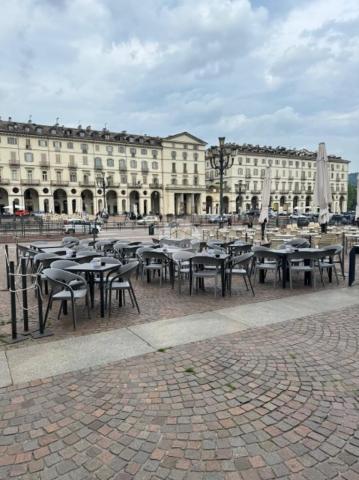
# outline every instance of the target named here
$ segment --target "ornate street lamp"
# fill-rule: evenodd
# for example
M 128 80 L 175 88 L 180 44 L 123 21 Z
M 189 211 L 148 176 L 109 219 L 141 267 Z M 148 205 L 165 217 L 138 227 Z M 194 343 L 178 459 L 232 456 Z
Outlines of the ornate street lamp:
M 232 151 L 231 147 L 225 147 L 225 137 L 219 137 L 219 147 L 211 147 L 208 152 L 208 157 L 210 161 L 211 168 L 218 171 L 219 173 L 220 199 L 220 222 L 219 224 L 221 228 L 223 225 L 223 176 L 226 170 L 231 168 L 235 158 L 231 157 Z
M 96 183 L 98 187 L 98 188 L 102 189 L 103 197 L 103 211 L 102 209 L 103 214 L 107 211 L 106 206 L 106 190 L 109 186 L 109 184 L 108 179 L 105 178 L 105 174 L 103 172 L 102 176 L 98 176 L 96 179 Z
M 245 191 L 243 188 L 243 184 L 242 180 L 239 180 L 237 186 L 236 195 L 237 193 L 238 203 L 238 208 L 236 204 L 237 210 L 236 214 L 240 215 L 240 208 L 241 208 L 239 204 L 241 200 L 243 201 L 242 195 L 246 192 Z

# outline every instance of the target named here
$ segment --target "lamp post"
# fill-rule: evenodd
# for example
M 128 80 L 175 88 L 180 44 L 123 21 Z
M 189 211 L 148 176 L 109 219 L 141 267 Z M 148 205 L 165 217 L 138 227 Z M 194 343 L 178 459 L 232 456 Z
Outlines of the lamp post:
M 231 168 L 235 159 L 231 157 L 232 149 L 225 146 L 225 137 L 219 137 L 219 147 L 211 147 L 208 153 L 209 158 L 210 162 L 211 168 L 218 171 L 219 175 L 220 195 L 220 221 L 219 223 L 220 229 L 223 225 L 223 176 L 226 170 Z
M 103 213 L 107 212 L 106 211 L 106 188 L 108 188 L 109 184 L 107 179 L 107 182 L 105 176 L 103 173 L 101 177 L 97 177 L 96 182 L 97 182 L 97 186 L 102 189 L 103 197 Z
M 241 208 L 239 204 L 242 199 L 242 194 L 246 192 L 243 190 L 242 189 L 243 185 L 242 180 L 239 180 L 238 185 L 237 183 L 237 187 L 238 203 L 237 214 L 240 215 L 240 208 Z

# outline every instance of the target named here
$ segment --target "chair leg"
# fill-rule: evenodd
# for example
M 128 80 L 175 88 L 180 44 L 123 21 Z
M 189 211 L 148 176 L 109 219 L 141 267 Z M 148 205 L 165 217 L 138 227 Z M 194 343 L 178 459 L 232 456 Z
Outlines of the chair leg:
M 252 291 L 253 296 L 255 296 L 255 294 L 252 283 L 250 277 L 250 275 L 248 275 L 248 280 L 250 287 Z
M 86 303 L 88 315 L 88 319 L 91 319 L 90 306 L 90 304 L 89 295 L 87 291 L 86 296 Z
M 59 312 L 58 313 L 57 320 L 59 320 L 63 309 L 64 301 L 61 301 L 60 304 Z
M 112 290 L 110 287 L 108 290 L 108 306 L 107 304 L 108 312 L 108 316 L 112 315 L 111 314 L 112 295 Z
M 323 270 L 319 265 L 319 270 L 321 281 L 323 287 L 325 287 L 323 276 Z
M 292 282 L 292 270 L 290 266 L 291 265 L 287 266 L 290 268 L 288 268 L 289 274 L 289 279 L 290 289 L 294 288 L 293 287 Z
M 339 280 L 336 267 L 334 263 L 333 266 L 333 270 L 336 278 L 337 284 L 338 286 L 339 284 Z
M 71 302 L 72 306 L 71 304 L 72 309 L 72 313 L 73 327 L 75 331 L 76 329 L 76 316 L 75 303 L 73 299 L 72 300 Z
M 44 327 L 46 324 L 49 312 L 51 308 L 52 302 L 52 293 L 51 291 L 47 306 L 44 319 Z
M 140 310 L 137 300 L 134 290 L 132 286 L 132 283 L 129 281 L 130 288 L 132 293 L 133 299 L 137 308 L 139 314 L 140 314 Z

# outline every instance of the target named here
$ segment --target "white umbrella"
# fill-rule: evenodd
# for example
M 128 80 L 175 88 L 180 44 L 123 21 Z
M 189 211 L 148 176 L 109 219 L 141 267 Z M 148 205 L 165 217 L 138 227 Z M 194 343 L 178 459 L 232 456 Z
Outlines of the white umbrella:
M 356 221 L 359 217 L 359 173 L 357 176 L 357 202 L 355 215 L 355 219 Z
M 314 200 L 316 204 L 320 209 L 319 216 L 319 224 L 323 225 L 328 223 L 329 219 L 329 204 L 332 198 L 331 195 L 331 190 L 329 180 L 329 175 L 328 160 L 326 150 L 325 143 L 320 143 L 317 154 L 316 169 L 316 178 L 314 192 Z
M 266 168 L 262 191 L 262 199 L 261 210 L 259 218 L 259 223 L 263 223 L 269 219 L 269 209 L 271 189 L 271 168 L 272 167 L 268 166 Z

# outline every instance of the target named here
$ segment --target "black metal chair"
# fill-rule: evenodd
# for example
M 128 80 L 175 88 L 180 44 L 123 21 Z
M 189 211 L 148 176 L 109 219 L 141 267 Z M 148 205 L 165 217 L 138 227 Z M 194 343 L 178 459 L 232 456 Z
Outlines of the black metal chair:
M 204 280 L 211 278 L 215 280 L 215 285 L 214 296 L 217 297 L 218 278 L 222 273 L 222 260 L 213 256 L 203 255 L 198 255 L 191 258 L 190 262 L 192 267 L 192 280 L 191 284 L 190 295 L 192 295 L 193 285 L 193 280 L 197 281 L 196 282 L 196 290 L 198 293 L 199 285 L 200 281 L 202 281 L 204 286 Z
M 318 264 L 322 282 L 324 286 L 323 272 L 327 270 L 328 278 L 330 278 L 330 272 L 334 272 L 338 286 L 339 284 L 339 280 L 336 267 L 336 263 L 334 260 L 335 255 L 337 255 L 338 250 L 338 246 L 337 245 L 330 247 L 330 246 L 322 248 L 326 255 L 319 259 Z M 342 252 L 340 250 L 339 254 Z
M 252 248 L 254 256 L 254 260 L 252 266 L 252 271 L 254 268 L 254 284 L 256 281 L 256 275 L 258 271 L 263 271 L 263 275 L 266 275 L 268 271 L 274 272 L 274 285 L 277 286 L 277 277 L 280 277 L 280 269 L 281 261 L 280 257 L 276 254 L 275 250 L 272 250 L 266 247 L 260 246 Z
M 167 269 L 169 265 L 169 259 L 166 254 L 161 252 L 157 252 L 153 250 L 148 251 L 146 250 L 141 253 L 142 263 L 142 280 L 146 272 L 150 276 L 152 272 L 153 277 L 158 272 L 160 279 L 160 286 L 162 286 L 163 277 L 166 281 L 167 275 Z
M 238 276 L 243 278 L 247 291 L 249 290 L 248 285 L 250 286 L 253 296 L 255 296 L 255 294 L 252 283 L 250 277 L 250 268 L 251 262 L 253 258 L 253 252 L 249 252 L 242 255 L 236 256 L 231 258 L 228 265 L 226 269 L 226 283 L 230 296 L 232 293 L 232 280 L 233 276 Z
M 191 252 L 185 251 L 180 251 L 173 254 L 172 259 L 174 263 L 175 275 L 177 274 L 178 286 L 178 293 L 181 294 L 182 279 L 189 278 L 190 272 L 190 262 L 191 258 L 193 258 L 195 254 Z
M 76 300 L 84 299 L 87 306 L 88 318 L 90 318 L 89 298 L 88 291 L 88 286 L 85 280 L 80 276 L 67 271 L 55 268 L 44 269 L 43 273 L 46 277 L 52 287 L 50 293 L 47 307 L 44 320 L 44 324 L 46 325 L 48 315 L 54 301 L 60 301 L 61 303 L 60 309 L 58 315 L 59 320 L 61 313 L 65 302 L 71 301 L 73 329 L 76 329 L 76 315 L 75 304 Z
M 120 268 L 113 277 L 111 277 L 109 281 L 106 282 L 106 303 L 108 310 L 108 315 L 111 316 L 112 291 L 118 292 L 119 296 L 119 304 L 121 307 L 125 300 L 125 292 L 127 291 L 129 295 L 133 308 L 136 306 L 138 313 L 140 313 L 140 309 L 137 300 L 130 278 L 132 274 L 136 271 L 138 266 L 138 262 L 134 261 L 124 265 L 120 267 Z

